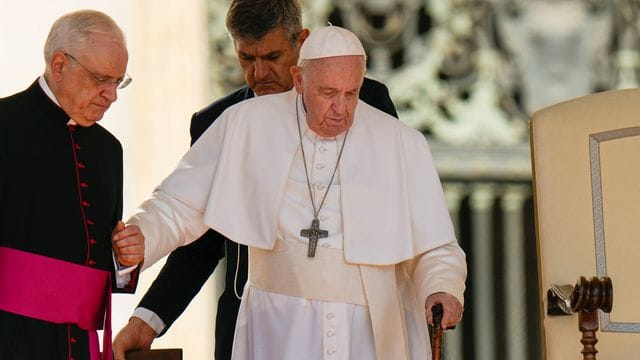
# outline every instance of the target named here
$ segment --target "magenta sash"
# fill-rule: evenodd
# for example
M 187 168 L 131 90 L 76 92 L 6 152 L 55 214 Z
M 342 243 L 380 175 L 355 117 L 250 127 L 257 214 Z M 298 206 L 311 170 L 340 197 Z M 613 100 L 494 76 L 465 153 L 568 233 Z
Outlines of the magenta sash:
M 10 248 L 0 246 L 0 310 L 19 315 L 59 324 L 72 323 L 89 332 L 89 341 L 91 360 L 100 360 L 99 343 L 96 330 L 103 329 L 104 323 L 103 346 L 104 359 L 112 360 L 111 337 L 111 279 L 110 272 Z

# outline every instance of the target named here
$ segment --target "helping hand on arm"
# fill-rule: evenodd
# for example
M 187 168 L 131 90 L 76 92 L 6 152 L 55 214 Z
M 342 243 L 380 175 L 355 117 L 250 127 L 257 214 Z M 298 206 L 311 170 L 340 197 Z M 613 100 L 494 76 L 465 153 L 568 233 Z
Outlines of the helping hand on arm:
M 145 239 L 139 227 L 135 225 L 130 225 L 126 226 L 122 221 L 119 221 L 114 230 L 112 235 L 112 246 L 119 263 L 124 266 L 132 266 L 140 263 L 144 259 L 145 247 Z

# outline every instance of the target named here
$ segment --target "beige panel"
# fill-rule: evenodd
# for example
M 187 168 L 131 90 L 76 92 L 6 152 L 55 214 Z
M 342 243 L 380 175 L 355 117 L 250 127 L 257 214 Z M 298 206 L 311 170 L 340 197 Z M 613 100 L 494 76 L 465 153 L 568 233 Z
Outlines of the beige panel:
M 640 323 L 640 313 L 637 308 L 640 292 L 636 275 L 640 272 L 640 220 L 638 216 L 640 212 L 640 175 L 636 169 L 638 165 L 638 154 L 640 154 L 640 136 L 631 136 L 601 143 L 600 150 L 600 158 L 603 189 L 613 189 L 613 191 L 603 191 L 603 211 L 606 259 L 611 259 L 606 262 L 606 269 L 608 276 L 615 280 L 615 306 L 611 314 L 611 322 L 629 322 Z
M 205 2 L 198 0 L 172 1 L 137 1 L 117 0 L 127 5 L 127 14 L 130 24 L 127 36 L 130 56 L 129 71 L 135 82 L 121 94 L 131 102 L 131 110 L 122 121 L 128 125 L 127 136 L 122 138 L 126 154 L 125 185 L 129 195 L 125 200 L 125 216 L 131 212 L 176 165 L 189 146 L 189 123 L 191 115 L 211 101 L 207 93 L 209 71 L 208 66 L 207 11 Z M 222 277 L 218 271 L 205 285 L 165 335 L 155 340 L 153 348 L 183 348 L 185 359 L 194 360 L 213 359 L 214 322 L 218 295 Z M 114 329 L 118 330 L 126 324 L 127 319 L 158 273 L 162 264 L 158 263 L 141 274 L 136 294 L 132 296 L 119 296 L 113 305 L 118 317 L 114 319 Z
M 597 94 L 549 107 L 534 114 L 531 124 L 531 133 L 539 261 L 540 286 L 543 303 L 550 284 L 574 284 L 580 276 L 597 276 L 596 239 L 592 190 L 590 135 L 616 129 L 640 126 L 640 90 L 624 90 Z M 635 295 L 631 284 L 637 268 L 630 254 L 637 246 L 633 244 L 639 226 L 632 220 L 640 218 L 640 204 L 629 204 L 638 197 L 637 187 L 640 171 L 637 166 L 631 166 L 637 157 L 639 144 L 636 136 L 635 140 L 610 140 L 601 142 L 600 156 L 603 203 L 603 228 L 606 233 L 605 242 L 608 246 L 605 258 L 614 284 L 614 310 L 610 321 L 634 321 L 639 316 L 631 313 L 630 297 Z M 547 359 L 579 359 L 581 347 L 577 316 L 563 317 L 548 317 L 543 310 L 543 332 Z M 640 350 L 632 354 L 633 344 L 640 342 L 640 333 L 598 332 L 598 347 L 601 359 L 640 359 Z M 624 154 L 630 158 L 621 163 Z M 621 315 L 630 315 L 629 319 L 623 319 Z

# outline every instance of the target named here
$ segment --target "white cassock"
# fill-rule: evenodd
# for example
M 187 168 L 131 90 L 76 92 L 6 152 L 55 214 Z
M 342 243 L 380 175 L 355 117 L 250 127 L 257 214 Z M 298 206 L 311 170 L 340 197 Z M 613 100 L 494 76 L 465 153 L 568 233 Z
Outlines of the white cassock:
M 321 228 L 329 231 L 329 237 L 319 240 L 315 258 L 306 257 L 308 239 L 300 236 L 300 230 L 308 228 L 313 217 L 296 123 L 296 92 L 257 97 L 233 106 L 222 114 L 182 159 L 177 168 L 141 206 L 128 222 L 140 225 L 146 239 L 145 268 L 175 248 L 195 240 L 210 227 L 236 242 L 250 246 L 250 271 L 237 322 L 233 359 L 424 359 L 430 355 L 423 309 L 425 297 L 436 292 L 447 292 L 462 302 L 466 269 L 464 254 L 457 244 L 438 177 L 423 135 L 373 107 L 359 101 L 338 169 L 319 216 Z M 300 119 L 310 180 L 317 208 L 323 196 L 336 163 L 344 134 L 334 139 L 322 139 L 309 130 L 302 109 Z

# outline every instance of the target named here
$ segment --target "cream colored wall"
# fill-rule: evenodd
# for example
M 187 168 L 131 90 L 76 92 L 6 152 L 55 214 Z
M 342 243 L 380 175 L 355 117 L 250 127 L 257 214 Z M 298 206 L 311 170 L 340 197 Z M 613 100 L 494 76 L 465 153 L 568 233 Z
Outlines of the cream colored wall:
M 207 96 L 207 77 L 206 10 L 204 1 L 194 0 L 181 1 L 123 0 L 102 1 L 98 0 L 1 0 L 0 6 L 0 98 L 27 88 L 44 70 L 42 47 L 49 29 L 55 19 L 66 12 L 82 8 L 92 8 L 106 12 L 116 20 L 126 33 L 130 57 L 128 72 L 135 79 L 131 86 L 119 92 L 119 98 L 100 123 L 118 136 L 123 144 L 125 153 L 125 215 L 149 194 L 155 185 L 170 172 L 189 145 L 188 127 L 191 114 L 211 101 Z M 186 312 L 174 325 L 169 333 L 156 341 L 153 347 L 180 347 L 184 349 L 186 359 L 213 359 L 213 325 L 218 288 L 211 279 Z M 156 265 L 141 275 L 141 281 L 136 295 L 115 295 L 113 323 L 116 330 L 124 326 L 131 312 L 161 267 Z

